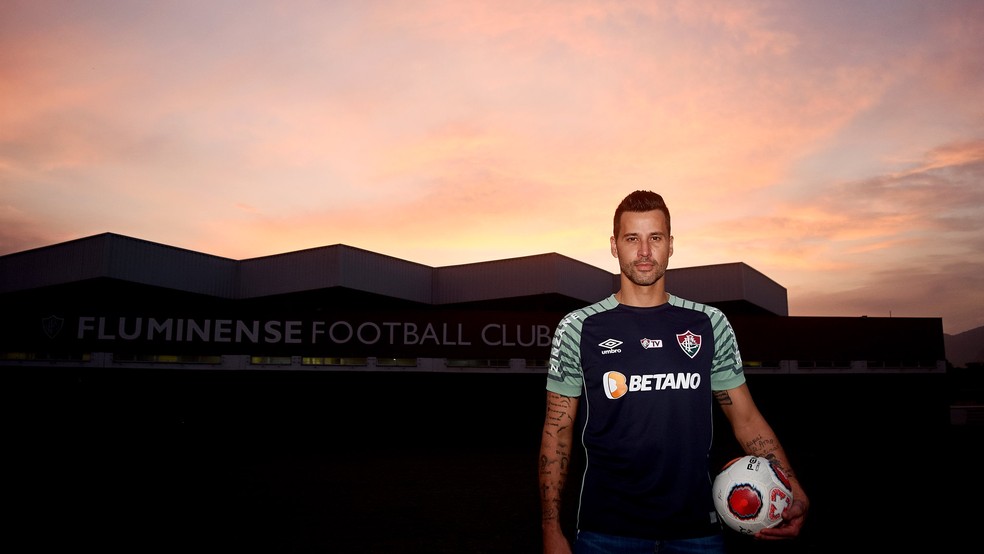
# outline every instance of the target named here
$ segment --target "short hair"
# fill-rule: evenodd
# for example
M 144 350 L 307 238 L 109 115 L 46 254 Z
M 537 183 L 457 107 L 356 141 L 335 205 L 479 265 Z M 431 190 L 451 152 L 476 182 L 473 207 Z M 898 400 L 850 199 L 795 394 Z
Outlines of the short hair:
M 624 198 L 618 206 L 615 211 L 613 223 L 613 236 L 618 238 L 620 227 L 620 220 L 623 213 L 628 212 L 644 212 L 657 210 L 662 212 L 665 216 L 667 223 L 667 230 L 669 233 L 670 227 L 670 213 L 668 207 L 660 194 L 651 191 L 641 190 L 636 190 Z

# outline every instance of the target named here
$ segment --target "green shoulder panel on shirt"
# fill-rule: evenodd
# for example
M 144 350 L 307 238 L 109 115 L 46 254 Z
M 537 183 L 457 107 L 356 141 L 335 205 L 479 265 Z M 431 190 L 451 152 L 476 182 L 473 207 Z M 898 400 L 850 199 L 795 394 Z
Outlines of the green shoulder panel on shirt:
M 675 306 L 700 311 L 708 315 L 710 319 L 714 335 L 715 350 L 711 372 L 711 390 L 728 390 L 742 385 L 745 381 L 741 356 L 733 329 L 724 313 L 714 307 L 669 295 L 669 303 Z
M 558 324 L 552 341 L 546 386 L 547 390 L 567 397 L 576 397 L 582 395 L 583 385 L 583 375 L 581 369 L 580 348 L 581 330 L 584 322 L 588 317 L 601 312 L 612 309 L 618 305 L 613 294 L 605 299 L 583 308 L 568 313 Z

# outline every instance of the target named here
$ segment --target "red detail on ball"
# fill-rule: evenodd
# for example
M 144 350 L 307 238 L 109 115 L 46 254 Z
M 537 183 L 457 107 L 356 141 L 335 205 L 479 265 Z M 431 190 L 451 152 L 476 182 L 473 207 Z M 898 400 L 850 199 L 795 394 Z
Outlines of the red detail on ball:
M 786 488 L 791 490 L 792 487 L 790 482 L 784 472 L 774 465 L 770 463 L 769 466 L 770 468 L 780 481 Z
M 755 518 L 760 512 L 763 506 L 763 499 L 759 491 L 754 487 L 748 484 L 740 484 L 733 486 L 728 495 L 727 505 L 730 512 L 737 518 L 741 520 L 749 520 Z
M 790 497 L 783 490 L 776 488 L 771 490 L 770 495 L 770 500 L 768 517 L 770 521 L 778 521 L 782 519 L 782 512 L 789 503 Z

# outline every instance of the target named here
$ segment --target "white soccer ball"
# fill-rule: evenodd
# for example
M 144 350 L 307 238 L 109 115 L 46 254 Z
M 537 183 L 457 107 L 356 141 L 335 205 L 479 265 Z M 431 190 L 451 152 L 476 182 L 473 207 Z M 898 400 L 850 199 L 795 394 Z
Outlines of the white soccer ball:
M 751 535 L 764 528 L 774 527 L 780 523 L 783 510 L 792 503 L 793 497 L 791 488 L 788 478 L 765 458 L 747 455 L 732 460 L 726 464 L 713 482 L 713 498 L 716 510 L 724 523 L 732 529 L 744 535 Z

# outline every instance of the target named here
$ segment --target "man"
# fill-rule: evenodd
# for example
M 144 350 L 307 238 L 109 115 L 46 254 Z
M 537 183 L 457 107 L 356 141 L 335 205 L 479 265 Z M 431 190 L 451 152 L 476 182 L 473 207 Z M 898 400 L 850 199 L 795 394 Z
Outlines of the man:
M 721 408 L 744 452 L 771 460 L 785 472 L 792 484 L 794 502 L 784 510 L 782 524 L 754 535 L 765 540 L 797 537 L 803 525 L 810 504 L 774 431 L 756 407 L 745 381 L 739 350 L 730 323 L 720 310 L 668 295 L 664 276 L 673 248 L 669 211 L 660 194 L 637 190 L 626 197 L 615 210 L 611 252 L 618 259 L 621 272 L 619 291 L 606 299 L 568 314 L 559 324 L 554 335 L 547 382 L 547 407 L 541 442 L 539 473 L 544 553 L 572 552 L 561 528 L 561 504 L 577 421 L 585 454 L 574 552 L 724 553 L 723 530 L 714 509 L 711 490 L 712 476 L 708 462 L 712 440 L 713 398 Z

